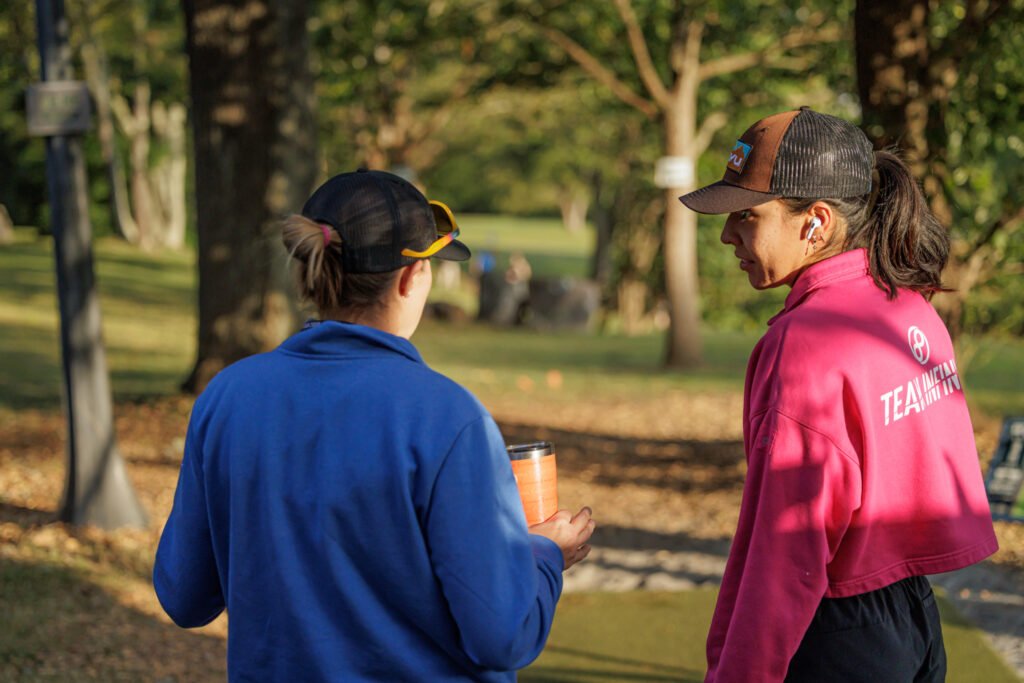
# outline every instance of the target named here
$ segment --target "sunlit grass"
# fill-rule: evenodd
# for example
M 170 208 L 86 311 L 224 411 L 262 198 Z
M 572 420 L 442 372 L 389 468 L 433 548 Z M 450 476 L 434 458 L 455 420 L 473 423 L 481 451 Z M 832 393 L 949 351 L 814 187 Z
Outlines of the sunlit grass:
M 717 592 L 708 588 L 678 593 L 588 593 L 563 595 L 547 648 L 537 661 L 519 676 L 524 683 L 542 683 L 624 681 L 703 681 L 705 665 L 704 646 Z M 1012 683 L 1019 680 L 981 638 L 980 633 L 966 622 L 940 597 L 939 602 L 949 666 L 948 680 L 958 683 Z
M 457 217 L 462 231 L 461 240 L 465 242 L 478 257 L 488 252 L 495 257 L 495 268 L 507 268 L 510 255 L 517 253 L 526 256 L 534 273 L 540 276 L 556 276 L 563 275 L 586 276 L 589 269 L 589 254 L 593 251 L 594 231 L 590 228 L 574 233 L 567 231 L 558 219 L 469 214 Z
M 195 322 L 195 281 L 194 256 L 190 253 L 147 254 L 120 242 L 101 239 L 95 249 L 96 273 L 101 305 L 103 339 L 114 392 L 121 396 L 175 393 L 194 359 L 196 339 Z M 0 248 L 0 408 L 58 406 L 61 394 L 59 320 L 51 240 L 20 231 L 16 243 Z
M 687 372 L 663 371 L 664 334 L 630 337 L 619 334 L 541 333 L 525 329 L 499 329 L 473 324 L 456 327 L 427 321 L 412 339 L 432 366 L 458 380 L 483 398 L 515 396 L 525 385 L 539 388 L 528 400 L 593 400 L 611 396 L 649 396 L 672 391 L 741 391 L 746 360 L 759 334 L 704 329 L 705 365 Z M 114 240 L 101 240 L 96 246 L 97 279 L 101 298 L 104 337 L 114 393 L 119 396 L 174 393 L 192 366 L 196 344 L 194 256 L 191 252 L 147 254 Z M 51 242 L 20 231 L 17 243 L 0 248 L 0 407 L 58 405 L 61 394 L 57 303 L 55 297 Z M 1024 414 L 1024 344 L 1014 339 L 965 340 L 965 386 L 971 405 L 991 415 Z M 493 243 L 510 251 L 524 249 L 531 259 L 538 255 L 574 259 L 582 272 L 593 232 L 567 233 L 556 220 L 460 215 L 460 220 L 474 240 Z M 543 392 L 554 370 L 559 375 L 559 393 L 555 398 Z M 464 302 L 469 292 L 454 294 L 437 293 L 439 298 Z

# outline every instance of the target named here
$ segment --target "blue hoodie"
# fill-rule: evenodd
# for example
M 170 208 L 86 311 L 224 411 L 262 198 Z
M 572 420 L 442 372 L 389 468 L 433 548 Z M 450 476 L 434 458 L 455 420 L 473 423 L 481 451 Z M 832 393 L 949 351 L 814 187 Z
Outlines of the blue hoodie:
M 163 608 L 180 627 L 204 626 L 227 608 L 229 613 L 228 668 L 230 681 L 510 681 L 543 650 L 561 590 L 563 558 L 556 543 L 529 533 L 501 435 L 490 415 L 469 392 L 427 367 L 410 341 L 364 326 L 327 321 L 296 334 L 272 352 L 244 359 L 220 372 L 193 406 L 175 500 L 155 557 L 154 586 Z

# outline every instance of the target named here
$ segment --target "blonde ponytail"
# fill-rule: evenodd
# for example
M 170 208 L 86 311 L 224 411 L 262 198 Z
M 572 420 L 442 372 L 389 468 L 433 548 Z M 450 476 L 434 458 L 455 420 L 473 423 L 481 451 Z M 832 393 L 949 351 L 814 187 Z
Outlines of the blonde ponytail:
M 321 315 L 354 314 L 367 309 L 375 308 L 383 303 L 385 291 L 395 277 L 396 272 L 359 274 L 345 272 L 342 264 L 341 251 L 343 247 L 341 237 L 333 227 L 319 223 L 300 215 L 290 215 L 284 221 L 282 228 L 282 240 L 291 257 L 295 260 L 298 291 L 301 298 L 314 304 Z

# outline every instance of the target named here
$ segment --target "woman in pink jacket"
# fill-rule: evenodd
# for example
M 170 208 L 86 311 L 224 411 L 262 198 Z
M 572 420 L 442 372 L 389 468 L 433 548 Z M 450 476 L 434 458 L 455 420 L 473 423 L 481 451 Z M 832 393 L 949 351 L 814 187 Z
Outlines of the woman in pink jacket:
M 734 145 L 723 180 L 681 197 L 685 206 L 705 214 L 729 214 L 720 239 L 733 249 L 753 288 L 791 287 L 784 306 L 751 354 L 745 385 L 744 436 L 748 470 L 738 525 L 707 642 L 708 682 L 814 681 L 943 681 L 946 662 L 936 602 L 925 575 L 954 570 L 982 560 L 997 549 L 967 408 L 949 334 L 928 300 L 943 288 L 939 277 L 948 257 L 948 233 L 929 212 L 921 191 L 904 164 L 893 154 L 874 151 L 862 131 L 846 121 L 803 108 L 770 116 L 752 125 Z

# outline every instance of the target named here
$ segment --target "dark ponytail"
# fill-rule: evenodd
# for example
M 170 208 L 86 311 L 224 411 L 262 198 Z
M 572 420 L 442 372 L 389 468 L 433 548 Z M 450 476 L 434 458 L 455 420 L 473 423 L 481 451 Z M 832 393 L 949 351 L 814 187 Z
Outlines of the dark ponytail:
M 922 190 L 906 165 L 899 157 L 889 151 L 876 151 L 871 194 L 852 198 L 811 200 L 803 199 L 784 199 L 791 212 L 803 212 L 816 201 L 824 201 L 833 207 L 846 223 L 846 233 L 842 251 L 865 247 L 868 254 L 870 271 L 875 283 L 892 299 L 896 297 L 898 289 L 903 288 L 919 292 L 929 298 L 937 291 L 949 291 L 941 283 L 941 273 L 947 263 L 949 251 L 949 233 L 930 211 Z
M 290 255 L 296 262 L 297 287 L 301 298 L 315 305 L 320 314 L 342 314 L 352 316 L 380 306 L 384 301 L 384 294 L 396 276 L 397 271 L 378 273 L 346 273 L 342 265 L 341 254 L 341 238 L 333 228 L 317 223 L 301 215 L 293 215 L 285 219 L 282 229 L 282 240 Z
M 866 205 L 865 220 L 859 224 L 847 223 L 846 249 L 864 247 L 868 251 L 872 276 L 879 287 L 886 291 L 890 299 L 895 298 L 897 288 L 905 288 L 920 292 L 929 297 L 937 291 L 942 291 L 941 274 L 948 260 L 949 248 L 949 233 L 931 212 L 921 189 L 908 168 L 900 158 L 890 152 L 878 151 L 875 155 L 877 192 L 873 192 Z

